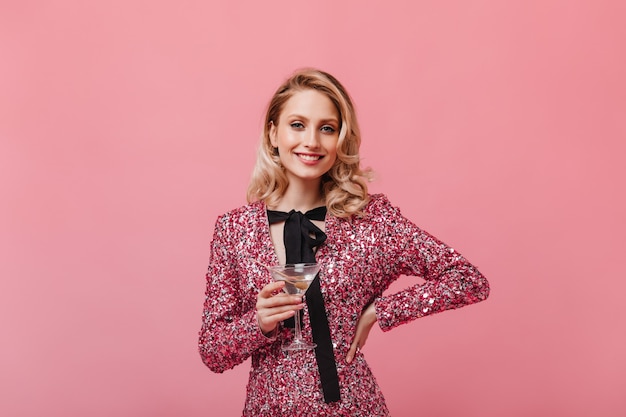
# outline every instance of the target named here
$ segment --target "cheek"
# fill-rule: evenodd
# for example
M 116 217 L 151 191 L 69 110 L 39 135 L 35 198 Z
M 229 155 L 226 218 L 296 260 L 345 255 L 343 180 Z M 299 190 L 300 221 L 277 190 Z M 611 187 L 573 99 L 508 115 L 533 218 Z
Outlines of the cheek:
M 338 140 L 336 139 L 334 139 L 327 144 L 326 148 L 328 151 L 329 155 L 332 155 L 333 158 L 336 158 L 338 145 Z
M 297 138 L 295 136 L 293 132 L 285 131 L 281 131 L 278 136 L 278 140 L 277 140 L 279 147 L 286 149 L 293 147 L 297 142 Z
M 333 165 L 336 162 L 337 158 L 337 153 L 336 148 L 332 148 L 327 154 L 328 163 L 329 165 Z

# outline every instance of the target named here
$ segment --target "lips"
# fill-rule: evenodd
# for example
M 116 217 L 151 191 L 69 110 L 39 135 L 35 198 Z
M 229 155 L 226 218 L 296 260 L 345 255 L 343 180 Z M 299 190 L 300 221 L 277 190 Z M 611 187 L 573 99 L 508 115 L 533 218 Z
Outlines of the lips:
M 312 154 L 308 154 L 296 153 L 296 154 L 301 160 L 312 162 L 320 160 L 320 159 L 324 157 L 322 155 Z

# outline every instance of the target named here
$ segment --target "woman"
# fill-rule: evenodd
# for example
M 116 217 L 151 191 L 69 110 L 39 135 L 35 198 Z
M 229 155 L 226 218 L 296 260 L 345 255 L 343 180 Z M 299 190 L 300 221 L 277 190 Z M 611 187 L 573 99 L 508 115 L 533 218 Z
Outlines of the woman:
M 360 133 L 351 99 L 341 84 L 333 76 L 321 71 L 308 69 L 297 72 L 279 88 L 269 104 L 261 144 L 248 193 L 249 204 L 218 217 L 212 242 L 199 350 L 204 363 L 214 372 L 223 372 L 253 357 L 243 416 L 386 416 L 388 412 L 383 396 L 361 352 L 374 322 L 384 331 L 417 318 L 487 299 L 489 287 L 485 278 L 459 254 L 403 217 L 384 195 L 368 195 L 366 180 L 369 174 L 359 167 Z M 264 265 L 288 264 L 311 261 L 319 263 L 322 269 L 304 297 L 282 293 L 283 282 L 274 282 Z M 301 320 L 305 338 L 318 344 L 315 350 L 287 352 L 280 346 L 293 337 L 293 319 Z M 381 295 L 399 275 L 421 276 L 426 281 L 389 296 Z

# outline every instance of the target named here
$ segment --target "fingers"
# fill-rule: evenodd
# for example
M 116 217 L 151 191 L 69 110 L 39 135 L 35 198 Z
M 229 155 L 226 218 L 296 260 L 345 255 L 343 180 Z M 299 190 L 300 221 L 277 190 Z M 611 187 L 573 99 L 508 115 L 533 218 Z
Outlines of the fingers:
M 256 307 L 257 319 L 260 328 L 264 334 L 268 334 L 276 328 L 279 322 L 285 320 L 294 315 L 296 311 L 300 310 L 305 306 L 302 302 L 302 296 L 296 295 L 289 295 L 281 292 L 276 294 L 277 291 L 281 291 L 285 282 L 274 282 L 265 286 L 258 294 Z
M 283 280 L 277 282 L 273 282 L 263 287 L 257 296 L 257 308 L 261 307 L 265 308 L 291 304 L 300 304 L 302 301 L 302 295 L 291 295 L 281 292 L 285 284 Z
M 351 363 L 356 355 L 360 350 L 360 348 L 364 347 L 372 327 L 376 321 L 375 308 L 373 304 L 370 304 L 363 312 L 357 323 L 354 338 L 346 356 L 346 362 Z
M 355 339 L 351 345 L 346 356 L 346 361 L 349 365 L 352 362 L 356 354 L 360 351 L 360 347 L 357 341 Z
M 290 305 L 301 304 L 302 302 L 302 295 L 289 295 L 285 293 L 278 293 L 273 295 L 275 291 L 271 288 L 266 291 L 265 289 L 270 286 L 268 285 L 258 294 L 257 299 L 257 309 L 262 308 L 268 308 L 284 306 Z
M 257 299 L 257 307 L 268 308 L 286 306 L 300 304 L 302 303 L 302 297 L 293 295 L 282 294 L 278 294 L 269 298 L 261 298 Z
M 295 315 L 297 311 L 301 310 L 304 306 L 304 304 L 298 304 L 294 305 L 266 308 L 257 308 L 257 320 L 260 328 L 265 335 L 271 332 L 277 327 L 278 323 L 287 319 Z
M 282 291 L 283 286 L 284 288 L 285 282 L 283 281 L 274 281 L 264 286 L 261 290 L 258 295 L 258 297 L 266 298 L 270 297 L 275 293 L 279 291 Z
M 367 335 L 363 335 L 362 329 L 358 328 L 357 327 L 357 331 L 346 356 L 346 362 L 351 363 L 356 355 L 358 353 L 359 353 L 361 348 L 364 347 L 367 339 Z
M 346 361 L 348 364 L 352 362 L 357 352 L 359 352 L 361 345 L 361 335 L 362 331 L 361 330 L 361 326 L 357 326 L 356 333 L 346 356 Z M 364 340 L 363 343 L 364 345 Z

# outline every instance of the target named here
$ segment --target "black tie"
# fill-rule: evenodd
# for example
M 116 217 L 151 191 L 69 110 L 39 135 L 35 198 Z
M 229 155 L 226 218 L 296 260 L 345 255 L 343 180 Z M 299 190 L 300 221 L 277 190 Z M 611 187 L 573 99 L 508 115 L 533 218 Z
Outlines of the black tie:
M 313 340 L 317 345 L 315 352 L 318 368 L 320 375 L 325 402 L 330 403 L 340 400 L 339 384 L 331 337 L 324 303 L 321 291 L 319 272 L 306 292 L 306 299 L 309 315 Z M 327 235 L 311 222 L 311 220 L 325 221 L 326 207 L 322 206 L 309 211 L 304 214 L 298 211 L 292 210 L 288 213 L 277 211 L 267 210 L 269 222 L 271 224 L 285 221 L 284 230 L 284 240 L 287 264 L 306 263 L 316 263 L 314 249 L 325 241 Z M 286 326 L 293 327 L 293 320 L 284 322 Z

